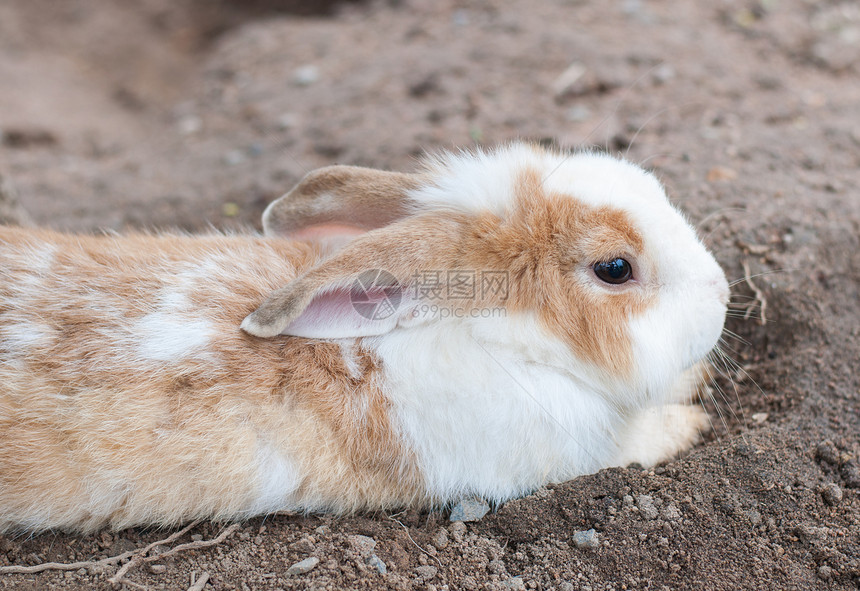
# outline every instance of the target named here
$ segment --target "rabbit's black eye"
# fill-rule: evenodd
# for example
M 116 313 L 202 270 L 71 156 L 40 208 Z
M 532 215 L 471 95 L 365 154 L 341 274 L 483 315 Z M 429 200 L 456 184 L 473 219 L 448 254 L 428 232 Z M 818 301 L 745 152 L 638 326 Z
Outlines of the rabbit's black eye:
M 598 278 L 607 283 L 614 284 L 621 284 L 626 282 L 632 278 L 632 269 L 630 263 L 624 259 L 618 258 L 610 261 L 594 263 L 593 267 L 594 271 Z

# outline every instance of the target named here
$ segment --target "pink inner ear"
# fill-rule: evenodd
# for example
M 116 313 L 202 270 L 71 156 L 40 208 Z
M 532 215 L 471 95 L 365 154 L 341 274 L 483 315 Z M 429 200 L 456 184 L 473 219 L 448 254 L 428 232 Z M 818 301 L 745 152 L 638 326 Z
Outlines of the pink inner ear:
M 402 287 L 374 287 L 358 290 L 354 287 L 345 286 L 317 295 L 299 317 L 284 329 L 281 334 L 310 338 L 345 338 L 380 335 L 393 330 L 410 302 L 404 301 Z
M 335 237 L 355 237 L 367 231 L 353 225 L 333 222 L 307 226 L 289 234 L 289 238 L 297 240 L 323 240 Z

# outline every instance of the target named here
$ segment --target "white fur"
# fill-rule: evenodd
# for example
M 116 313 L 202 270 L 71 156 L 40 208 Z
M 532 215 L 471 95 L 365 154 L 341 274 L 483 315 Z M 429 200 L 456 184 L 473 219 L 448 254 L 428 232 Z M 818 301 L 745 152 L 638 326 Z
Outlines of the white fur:
M 136 322 L 132 331 L 138 335 L 137 343 L 139 355 L 146 360 L 160 362 L 175 362 L 204 352 L 214 331 L 210 323 L 203 319 L 185 319 L 177 315 L 159 311 L 146 315 Z
M 0 327 L 0 348 L 6 351 L 13 356 L 25 356 L 32 348 L 49 346 L 53 339 L 53 331 L 47 326 L 36 323 L 20 322 L 11 322 Z
M 257 486 L 256 493 L 247 511 L 248 516 L 278 511 L 290 506 L 289 499 L 301 483 L 301 476 L 299 472 L 286 456 L 279 452 L 276 447 L 262 439 L 257 447 L 256 456 Z
M 569 371 L 546 365 L 560 358 L 571 359 L 562 344 L 544 334 L 535 334 L 535 324 L 521 317 L 508 320 L 479 320 L 465 324 L 459 320 L 438 321 L 405 331 L 396 331 L 374 342 L 374 350 L 383 360 L 396 418 L 417 457 L 432 497 L 443 500 L 473 493 L 496 501 L 520 495 L 550 481 L 558 481 L 606 467 L 616 452 L 612 432 L 622 421 L 598 387 L 583 388 L 579 380 L 590 381 L 595 373 L 583 363 L 575 377 Z

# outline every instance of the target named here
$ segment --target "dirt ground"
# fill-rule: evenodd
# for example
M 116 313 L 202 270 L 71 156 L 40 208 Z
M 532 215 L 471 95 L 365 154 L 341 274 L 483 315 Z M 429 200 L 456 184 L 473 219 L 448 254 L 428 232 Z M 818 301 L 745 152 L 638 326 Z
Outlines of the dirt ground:
M 853 0 L 716 0 L 711 2 L 562 0 L 391 0 L 387 3 L 195 0 L 0 0 L 0 175 L 16 187 L 22 205 L 36 224 L 78 231 L 133 228 L 258 228 L 261 210 L 311 168 L 336 162 L 409 170 L 423 149 L 493 143 L 523 137 L 570 146 L 594 146 L 625 154 L 657 172 L 724 265 L 739 300 L 752 303 L 748 319 L 730 317 L 728 345 L 741 369 L 718 378 L 712 435 L 684 457 L 651 470 L 609 469 L 508 503 L 476 523 L 450 523 L 445 513 L 408 512 L 343 518 L 279 515 L 250 520 L 216 546 L 182 552 L 128 571 L 127 588 L 186 589 L 208 575 L 204 589 L 560 589 L 856 589 L 860 583 L 860 23 L 860 6 Z M 166 538 L 170 532 L 129 530 L 85 536 L 56 534 L 0 539 L 0 566 L 102 559 Z M 0 576 L 0 589 L 103 589 L 118 566 Z M 204 522 L 173 543 L 212 539 L 225 526 Z M 320 561 L 305 575 L 287 569 L 310 556 Z M 574 534 L 593 528 L 598 543 L 579 547 Z

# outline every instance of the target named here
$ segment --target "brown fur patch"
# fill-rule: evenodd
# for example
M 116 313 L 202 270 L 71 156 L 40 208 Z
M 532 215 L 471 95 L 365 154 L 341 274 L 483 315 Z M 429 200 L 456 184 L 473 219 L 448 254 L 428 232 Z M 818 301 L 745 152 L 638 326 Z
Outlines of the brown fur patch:
M 605 290 L 584 283 L 587 279 L 576 272 L 594 263 L 622 256 L 630 259 L 642 253 L 643 240 L 624 212 L 608 207 L 595 208 L 578 201 L 575 196 L 550 194 L 544 190 L 540 174 L 534 170 L 524 170 L 517 180 L 514 208 L 504 220 L 485 214 L 470 225 L 470 236 L 473 244 L 465 250 L 476 253 L 475 267 L 483 269 L 509 270 L 511 290 L 506 306 L 513 311 L 536 311 L 547 329 L 567 343 L 576 355 L 623 377 L 632 371 L 632 348 L 626 328 L 632 315 L 640 313 L 654 300 L 644 285 L 634 289 Z

